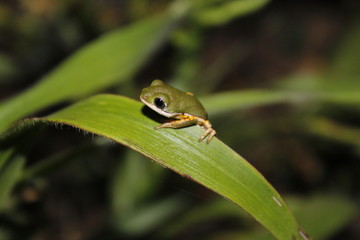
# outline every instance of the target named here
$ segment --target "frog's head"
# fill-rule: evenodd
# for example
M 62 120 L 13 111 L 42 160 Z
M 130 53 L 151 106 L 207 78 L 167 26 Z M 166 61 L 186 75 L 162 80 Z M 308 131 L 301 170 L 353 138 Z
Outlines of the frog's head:
M 177 114 L 175 110 L 177 106 L 174 106 L 175 101 L 172 99 L 176 99 L 176 93 L 178 90 L 167 85 L 160 80 L 154 80 L 149 87 L 144 88 L 141 93 L 140 98 L 142 102 L 155 111 L 160 114 L 167 117 L 173 117 Z

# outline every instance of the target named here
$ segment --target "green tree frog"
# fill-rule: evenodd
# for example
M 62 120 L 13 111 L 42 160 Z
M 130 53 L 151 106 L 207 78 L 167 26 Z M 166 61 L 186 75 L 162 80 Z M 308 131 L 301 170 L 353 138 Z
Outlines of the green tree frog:
M 154 80 L 149 87 L 143 89 L 140 96 L 141 101 L 147 105 L 150 108 L 163 116 L 173 119 L 173 121 L 168 122 L 156 127 L 155 129 L 166 128 L 180 128 L 196 124 L 205 129 L 205 133 L 197 140 L 200 142 L 208 136 L 207 143 L 209 143 L 216 133 L 211 124 L 207 118 L 207 113 L 201 103 L 194 97 L 192 93 L 187 93 L 166 84 L 160 80 Z

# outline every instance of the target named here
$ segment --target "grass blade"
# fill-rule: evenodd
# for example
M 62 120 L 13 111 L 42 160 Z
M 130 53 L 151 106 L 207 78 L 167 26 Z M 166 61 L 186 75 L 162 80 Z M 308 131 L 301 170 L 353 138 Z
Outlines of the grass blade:
M 19 176 L 24 165 L 25 161 L 24 157 L 20 156 L 16 156 L 12 158 L 11 158 L 7 164 L 1 169 L 0 174 L 0 210 L 3 210 L 5 204 L 9 194 L 11 190 L 15 184 Z

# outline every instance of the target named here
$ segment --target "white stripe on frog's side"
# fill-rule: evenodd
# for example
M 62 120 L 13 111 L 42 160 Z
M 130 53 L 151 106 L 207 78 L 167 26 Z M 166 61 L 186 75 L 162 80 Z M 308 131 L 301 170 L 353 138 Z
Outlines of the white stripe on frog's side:
M 166 117 L 170 118 L 174 118 L 180 114 L 178 113 L 168 113 L 147 102 L 142 98 L 139 99 L 150 108 L 160 114 Z

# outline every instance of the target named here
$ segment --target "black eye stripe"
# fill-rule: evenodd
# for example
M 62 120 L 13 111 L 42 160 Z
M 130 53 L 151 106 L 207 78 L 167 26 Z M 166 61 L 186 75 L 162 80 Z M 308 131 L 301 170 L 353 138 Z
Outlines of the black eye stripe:
M 154 101 L 155 106 L 158 108 L 162 109 L 166 107 L 166 105 L 162 98 L 155 98 Z

